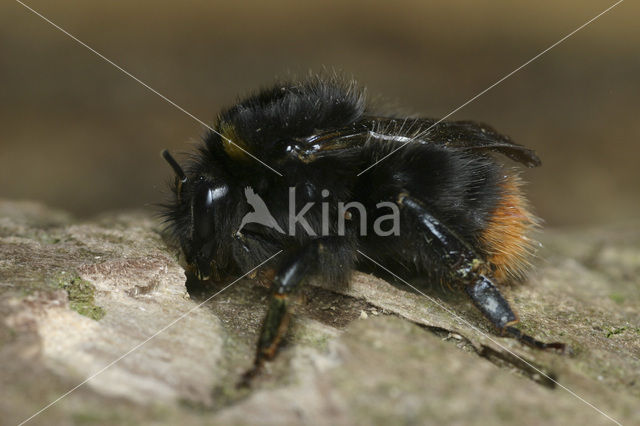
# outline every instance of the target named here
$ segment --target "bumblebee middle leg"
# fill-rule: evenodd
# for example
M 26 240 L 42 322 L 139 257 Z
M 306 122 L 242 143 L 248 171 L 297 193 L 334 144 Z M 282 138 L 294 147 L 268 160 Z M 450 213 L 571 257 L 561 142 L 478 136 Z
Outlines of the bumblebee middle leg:
M 426 232 L 431 234 L 444 251 L 445 262 L 452 273 L 452 278 L 460 281 L 465 284 L 466 291 L 474 304 L 493 325 L 499 330 L 527 345 L 541 349 L 557 349 L 564 350 L 566 346 L 562 343 L 545 343 L 523 333 L 515 325 L 520 321 L 509 304 L 491 280 L 491 272 L 486 264 L 470 245 L 463 240 L 445 225 L 432 216 L 421 202 L 405 194 L 401 194 L 398 199 L 398 204 L 412 214 L 424 228 Z

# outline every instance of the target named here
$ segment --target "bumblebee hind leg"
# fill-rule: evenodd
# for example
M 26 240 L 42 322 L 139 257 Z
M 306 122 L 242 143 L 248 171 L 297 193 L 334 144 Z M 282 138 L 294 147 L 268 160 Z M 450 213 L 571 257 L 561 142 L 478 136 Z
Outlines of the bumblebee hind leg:
M 565 344 L 556 342 L 552 343 L 545 343 L 523 333 L 515 326 L 519 321 L 518 316 L 514 313 L 509 304 L 487 276 L 481 275 L 476 277 L 475 281 L 465 286 L 466 291 L 474 304 L 495 327 L 526 345 L 540 349 L 556 349 L 564 352 L 566 347 Z
M 520 321 L 509 304 L 492 282 L 486 263 L 480 258 L 473 248 L 448 227 L 431 215 L 423 203 L 403 192 L 398 198 L 398 204 L 416 218 L 423 231 L 433 236 L 432 240 L 438 243 L 444 254 L 443 259 L 452 274 L 452 278 L 460 281 L 465 284 L 466 291 L 474 304 L 493 325 L 499 330 L 527 345 L 540 349 L 556 349 L 564 351 L 566 346 L 562 343 L 545 343 L 523 333 L 515 325 Z

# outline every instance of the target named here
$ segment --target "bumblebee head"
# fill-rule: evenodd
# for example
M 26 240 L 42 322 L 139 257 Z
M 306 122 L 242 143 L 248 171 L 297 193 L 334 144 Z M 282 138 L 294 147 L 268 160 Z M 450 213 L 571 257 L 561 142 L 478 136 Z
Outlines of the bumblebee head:
M 219 278 L 219 267 L 224 267 L 225 259 L 223 251 L 225 233 L 223 228 L 226 222 L 224 218 L 231 203 L 229 185 L 221 179 L 208 177 L 203 175 L 187 176 L 181 167 L 168 151 L 163 150 L 162 155 L 172 168 L 176 175 L 173 189 L 176 196 L 175 203 L 169 207 L 168 220 L 176 238 L 179 241 L 187 262 L 200 280 Z

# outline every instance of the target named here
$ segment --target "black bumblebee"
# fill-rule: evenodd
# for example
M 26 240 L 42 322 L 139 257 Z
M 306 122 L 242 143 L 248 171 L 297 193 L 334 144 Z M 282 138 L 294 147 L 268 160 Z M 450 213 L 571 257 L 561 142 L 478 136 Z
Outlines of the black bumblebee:
M 411 119 L 380 116 L 367 108 L 363 91 L 355 83 L 335 77 L 311 77 L 303 82 L 279 84 L 248 97 L 222 113 L 198 150 L 182 168 L 166 150 L 162 153 L 176 173 L 173 199 L 164 212 L 171 235 L 180 244 L 191 271 L 201 280 L 223 278 L 233 273 L 245 273 L 279 251 L 283 251 L 260 269 L 259 276 L 270 284 L 272 294 L 260 336 L 253 374 L 275 354 L 288 324 L 289 295 L 309 276 L 346 283 L 362 259 L 359 251 L 406 275 L 407 268 L 431 281 L 455 284 L 466 292 L 481 312 L 501 331 L 537 348 L 564 348 L 561 343 L 544 343 L 522 333 L 515 326 L 518 318 L 495 285 L 523 277 L 534 243 L 526 235 L 538 222 L 528 209 L 517 175 L 497 162 L 491 154 L 498 153 L 533 168 L 541 163 L 533 151 L 515 143 L 488 126 L 468 121 L 442 122 L 430 119 Z

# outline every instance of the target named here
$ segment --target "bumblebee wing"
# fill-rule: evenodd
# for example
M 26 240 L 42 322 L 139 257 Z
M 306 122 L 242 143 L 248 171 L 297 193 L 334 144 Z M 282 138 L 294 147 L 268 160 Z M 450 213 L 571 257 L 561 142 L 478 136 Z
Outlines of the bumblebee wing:
M 473 150 L 497 152 L 506 156 L 529 167 L 535 167 L 541 165 L 541 161 L 534 151 L 514 142 L 508 137 L 499 133 L 489 125 L 470 121 L 447 121 L 437 122 L 439 120 L 423 118 L 405 120 L 401 119 L 373 117 L 367 117 L 365 121 L 375 137 L 376 133 L 393 135 L 403 134 L 410 135 L 417 140 L 435 143 L 455 148 Z
M 322 132 L 310 136 L 305 138 L 298 138 L 286 147 L 286 152 L 290 155 L 295 155 L 302 161 L 308 163 L 316 160 L 320 158 L 347 154 L 351 152 L 356 153 L 365 144 L 370 133 L 367 128 L 359 124 L 352 127 L 345 128 Z

